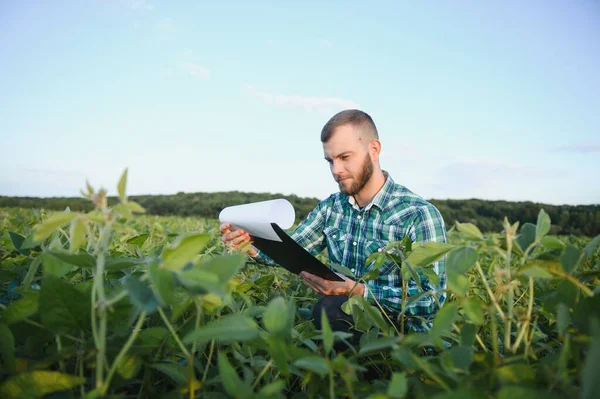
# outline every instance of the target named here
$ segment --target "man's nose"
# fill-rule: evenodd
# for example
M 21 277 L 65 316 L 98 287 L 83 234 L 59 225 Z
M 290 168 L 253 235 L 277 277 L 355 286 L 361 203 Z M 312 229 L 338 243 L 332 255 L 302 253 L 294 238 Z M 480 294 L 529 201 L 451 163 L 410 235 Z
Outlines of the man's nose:
M 342 162 L 335 160 L 334 160 L 332 164 L 332 173 L 337 176 L 339 176 L 343 171 L 343 167 Z

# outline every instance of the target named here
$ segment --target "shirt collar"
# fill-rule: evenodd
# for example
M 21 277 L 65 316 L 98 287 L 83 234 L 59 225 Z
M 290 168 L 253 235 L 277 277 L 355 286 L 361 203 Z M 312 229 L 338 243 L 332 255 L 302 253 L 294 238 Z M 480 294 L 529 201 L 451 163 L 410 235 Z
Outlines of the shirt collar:
M 374 197 L 371 202 L 364 207 L 364 210 L 367 211 L 373 206 L 377 206 L 381 210 L 383 210 L 387 202 L 392 195 L 395 184 L 392 178 L 387 171 L 383 170 L 383 173 L 386 180 L 382 187 Z M 359 209 L 358 205 L 355 200 L 353 196 L 348 196 L 348 200 L 352 207 Z

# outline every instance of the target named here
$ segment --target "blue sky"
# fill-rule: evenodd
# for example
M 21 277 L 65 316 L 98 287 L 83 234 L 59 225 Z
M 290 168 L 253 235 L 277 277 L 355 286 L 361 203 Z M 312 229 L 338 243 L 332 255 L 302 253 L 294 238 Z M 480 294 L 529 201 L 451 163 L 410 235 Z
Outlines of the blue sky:
M 345 108 L 359 108 L 373 115 L 382 143 L 381 165 L 398 182 L 427 199 L 466 198 L 526 200 L 555 204 L 600 204 L 600 1 L 573 1 L 433 2 L 391 1 L 387 2 L 341 1 L 322 2 L 97 0 L 93 1 L 2 1 L 0 10 L 0 195 L 37 196 L 77 196 L 86 179 L 115 195 L 117 180 L 125 167 L 129 168 L 129 194 L 230 191 L 269 192 L 323 198 L 337 190 L 323 155 L 319 131 L 333 114 Z

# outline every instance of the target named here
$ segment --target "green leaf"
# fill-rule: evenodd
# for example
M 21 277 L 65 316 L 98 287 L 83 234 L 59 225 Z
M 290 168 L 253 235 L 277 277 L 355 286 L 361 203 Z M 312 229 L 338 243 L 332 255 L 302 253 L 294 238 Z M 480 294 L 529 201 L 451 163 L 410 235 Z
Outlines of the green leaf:
M 561 250 L 565 248 L 566 244 L 564 244 L 561 240 L 554 236 L 545 236 L 542 240 L 542 245 L 550 249 L 557 249 Z
M 536 236 L 536 226 L 531 223 L 525 223 L 521 228 L 519 235 L 517 236 L 515 240 L 523 252 L 532 244 L 535 242 Z
M 5 398 L 30 398 L 41 397 L 56 392 L 70 389 L 85 383 L 85 378 L 52 371 L 37 370 L 37 371 L 26 372 L 20 373 L 6 380 L 0 387 L 0 397 Z
M 128 380 L 134 378 L 138 374 L 143 363 L 141 358 L 131 353 L 127 353 L 121 360 L 117 366 L 117 371 L 124 379 Z
M 316 373 L 323 377 L 329 373 L 329 366 L 327 362 L 324 358 L 317 356 L 309 356 L 297 360 L 293 363 L 296 367 Z
M 467 273 L 475 264 L 478 258 L 478 254 L 476 250 L 472 248 L 463 246 L 456 249 L 449 253 L 446 264 L 447 264 L 447 271 L 463 275 Z
M 79 253 L 73 254 L 61 251 L 49 251 L 48 253 L 65 262 L 69 264 L 83 268 L 92 268 L 96 267 L 96 260 L 93 256 L 88 253 L 84 251 L 80 251 Z
M 65 281 L 50 275 L 45 275 L 42 281 L 39 299 L 39 311 L 42 324 L 51 331 L 57 334 L 63 334 L 75 330 L 85 330 L 89 327 L 90 303 L 90 298 Z
M 132 301 L 140 311 L 145 311 L 148 313 L 155 311 L 158 306 L 158 302 L 151 289 L 134 275 L 129 275 L 124 281 L 124 285 L 127 290 Z
M 444 305 L 438 312 L 433 322 L 433 326 L 429 333 L 431 336 L 439 338 L 444 333 L 450 329 L 452 325 L 455 321 L 458 315 L 458 307 L 455 301 Z
M 70 252 L 74 253 L 78 251 L 80 247 L 84 244 L 86 239 L 87 227 L 83 218 L 77 217 L 71 221 L 69 238 L 70 240 L 70 244 L 69 248 Z
M 60 227 L 67 224 L 79 214 L 71 212 L 59 212 L 54 214 L 41 224 L 35 226 L 34 240 L 37 242 L 44 240 L 46 238 L 53 232 Z
M 469 283 L 467 278 L 463 275 L 457 274 L 453 272 L 448 272 L 447 276 L 448 280 L 448 288 L 451 292 L 460 297 L 463 297 L 467 295 L 469 288 Z
M 583 250 L 583 253 L 584 251 L 586 257 L 591 257 L 595 252 L 597 248 L 600 244 L 600 235 L 599 235 L 589 242 Z
M 290 375 L 289 364 L 290 360 L 288 355 L 287 344 L 285 340 L 283 340 L 276 336 L 271 336 L 267 338 L 268 348 L 268 352 L 272 360 L 274 360 L 276 369 L 283 375 L 287 377 Z
M 329 354 L 333 346 L 334 339 L 332 330 L 327 316 L 327 311 L 326 313 L 325 308 L 321 313 L 321 322 L 323 341 L 325 353 Z
M 221 283 L 225 283 L 231 279 L 240 269 L 246 263 L 246 255 L 242 254 L 235 254 L 233 255 L 219 255 L 212 257 L 205 261 L 201 262 L 193 267 L 211 272 L 218 276 Z
M 405 397 L 408 391 L 408 383 L 405 372 L 400 373 L 394 372 L 393 374 L 387 390 L 387 396 L 394 399 L 401 399 Z
M 137 235 L 131 238 L 130 238 L 125 242 L 128 244 L 140 247 L 146 242 L 149 237 L 149 233 L 145 233 L 143 234 Z
M 171 270 L 180 270 L 188 263 L 192 261 L 195 256 L 203 250 L 211 238 L 210 234 L 202 233 L 193 234 L 181 237 L 173 243 L 170 247 L 163 249 L 162 256 L 164 267 Z
M 223 352 L 219 351 L 218 356 L 218 362 L 219 376 L 226 391 L 236 399 L 244 399 L 252 396 L 252 389 L 248 386 L 239 378 L 237 373 Z
M 150 367 L 161 372 L 166 375 L 178 386 L 182 386 L 186 385 L 187 379 L 187 367 L 183 365 L 163 362 L 159 363 L 150 364 Z
M 454 247 L 453 245 L 444 243 L 434 242 L 426 242 L 421 245 L 413 248 L 413 250 L 406 259 L 412 266 L 427 266 L 435 262 L 441 258 Z
M 520 269 L 522 275 L 524 275 L 530 277 L 548 279 L 552 278 L 553 276 L 552 274 L 542 267 L 537 265 L 524 265 L 526 266 Z
M 10 303 L 8 307 L 2 312 L 0 314 L 0 321 L 9 325 L 13 323 L 21 321 L 37 313 L 38 309 L 38 302 L 39 292 L 27 292 L 23 297 Z
M 2 367 L 10 373 L 15 373 L 16 369 L 15 354 L 15 348 L 14 337 L 11 331 L 6 324 L 0 324 L 0 353 L 2 360 Z
M 470 320 L 472 322 L 477 325 L 481 325 L 484 323 L 484 319 L 483 304 L 479 299 L 474 297 L 470 297 L 462 302 L 462 306 L 465 313 Z
M 22 251 L 28 249 L 42 250 L 39 246 L 39 244 L 34 238 L 35 234 L 35 230 L 27 236 L 25 240 L 20 247 L 21 252 Z
M 379 352 L 385 349 L 393 348 L 400 340 L 402 338 L 399 336 L 392 336 L 388 337 L 385 337 L 377 339 L 374 341 L 369 342 L 365 345 L 361 345 L 359 353 L 361 355 L 372 352 Z
M 199 290 L 198 293 L 203 294 L 210 292 L 222 297 L 225 293 L 217 275 L 211 272 L 195 267 L 192 269 L 176 274 L 178 281 L 185 287 L 191 290 Z
M 458 231 L 468 236 L 468 238 L 476 240 L 483 240 L 483 236 L 481 232 L 474 224 L 470 223 L 462 223 L 456 222 L 456 226 Z
M 600 320 L 596 317 L 590 320 L 590 327 L 592 338 L 592 343 L 587 352 L 585 363 L 581 371 L 582 391 L 582 399 L 592 399 L 600 397 L 600 378 L 598 378 L 598 371 L 600 368 Z
M 155 295 L 163 305 L 171 305 L 175 304 L 175 279 L 172 271 L 166 269 L 160 268 L 158 262 L 153 262 L 148 265 L 149 276 L 152 283 Z
M 252 340 L 258 336 L 258 328 L 254 320 L 242 314 L 231 314 L 222 317 L 186 335 L 183 341 L 185 343 L 197 342 L 201 344 L 208 342 L 213 339 L 217 340 L 221 343 Z
M 429 397 L 431 399 L 487 399 L 488 395 L 482 390 L 477 390 L 473 388 L 466 388 L 462 387 L 452 391 L 438 393 Z
M 575 269 L 579 262 L 581 256 L 581 252 L 576 248 L 569 244 L 565 249 L 561 255 L 560 260 L 561 265 L 563 269 L 566 273 L 571 273 Z
M 549 216 L 542 208 L 538 215 L 536 227 L 536 235 L 535 239 L 537 242 L 541 242 L 544 236 L 549 232 L 550 228 L 551 221 Z
M 519 383 L 529 381 L 533 381 L 535 378 L 535 373 L 534 369 L 530 366 L 526 364 L 520 363 L 499 367 L 496 371 L 496 375 L 501 383 L 508 384 L 515 383 Z
M 118 192 L 121 202 L 126 202 L 126 187 L 127 181 L 128 169 L 126 168 L 122 174 L 118 183 Z
M 260 398 L 265 398 L 273 396 L 278 396 L 280 395 L 282 390 L 286 387 L 286 385 L 285 381 L 281 380 L 277 380 L 271 383 L 270 383 L 265 386 L 259 391 L 258 396 Z
M 562 397 L 552 392 L 541 390 L 520 386 L 509 386 L 511 385 L 502 387 L 499 391 L 497 398 L 500 399 L 557 399 Z
M 477 329 L 475 325 L 470 323 L 466 323 L 462 326 L 461 331 L 460 345 L 463 346 L 470 347 L 474 344 L 476 337 Z
M 49 253 L 44 253 L 42 260 L 44 275 L 51 275 L 55 277 L 59 278 L 65 275 L 75 268 L 74 266 L 65 262 Z
M 566 331 L 571 322 L 571 318 L 568 306 L 563 303 L 560 303 L 557 308 L 557 325 L 559 333 L 562 337 Z
M 288 335 L 291 331 L 291 326 L 288 321 L 289 317 L 288 313 L 288 309 L 284 300 L 282 297 L 277 297 L 271 301 L 263 314 L 263 322 L 267 330 L 274 334 Z
M 363 297 L 359 297 L 366 302 L 364 306 L 364 310 L 371 320 L 373 324 L 383 331 L 387 331 L 390 326 L 388 324 L 384 319 L 380 310 L 376 307 L 369 304 Z
M 22 246 L 25 241 L 25 237 L 15 232 L 9 231 L 9 235 L 14 247 L 20 253 L 24 255 L 28 256 L 30 252 L 28 249 L 22 249 Z
M 452 361 L 452 364 L 457 368 L 463 370 L 468 370 L 473 360 L 473 350 L 472 346 L 456 346 L 451 348 L 447 353 Z

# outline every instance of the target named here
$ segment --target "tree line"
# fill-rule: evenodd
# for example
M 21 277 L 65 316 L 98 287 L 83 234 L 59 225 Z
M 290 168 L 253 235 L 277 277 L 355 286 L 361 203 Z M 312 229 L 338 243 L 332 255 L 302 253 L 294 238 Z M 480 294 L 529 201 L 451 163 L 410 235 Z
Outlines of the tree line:
M 501 230 L 504 216 L 512 223 L 519 221 L 522 225 L 526 222 L 536 223 L 537 215 L 542 207 L 552 220 L 552 234 L 561 234 L 594 237 L 600 233 L 600 205 L 552 205 L 528 202 L 492 201 L 476 199 L 456 200 L 436 200 L 428 200 L 437 207 L 443 217 L 448 229 L 457 221 L 463 223 L 473 223 L 485 232 Z M 152 195 L 130 196 L 130 199 L 137 202 L 145 208 L 148 214 L 157 215 L 171 215 L 203 217 L 216 219 L 224 207 L 285 197 L 295 208 L 297 221 L 302 220 L 318 203 L 320 199 L 268 193 L 251 193 L 236 191 L 228 192 L 202 193 L 179 193 L 171 195 Z M 40 208 L 62 210 L 68 207 L 75 211 L 88 211 L 92 209 L 92 203 L 84 198 L 54 197 L 48 198 L 0 196 L 0 207 Z M 109 197 L 107 201 L 111 204 L 117 203 L 117 197 Z

